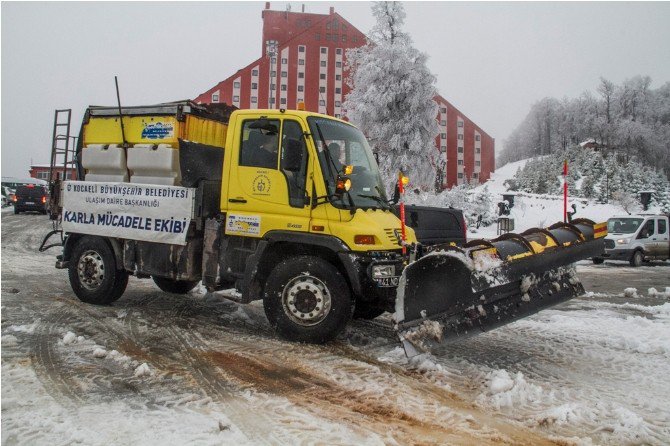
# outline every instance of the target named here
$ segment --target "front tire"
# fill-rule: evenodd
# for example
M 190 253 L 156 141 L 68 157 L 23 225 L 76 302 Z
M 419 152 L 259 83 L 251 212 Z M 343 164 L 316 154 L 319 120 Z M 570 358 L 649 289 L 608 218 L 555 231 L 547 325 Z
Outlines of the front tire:
M 595 257 L 592 259 L 593 264 L 598 265 L 605 263 L 603 258 Z
M 636 250 L 631 258 L 629 262 L 632 267 L 637 267 L 641 266 L 644 260 L 644 256 L 641 250 Z
M 263 297 L 265 313 L 272 326 L 279 335 L 287 340 L 320 344 L 334 339 L 344 328 L 351 318 L 353 310 L 353 301 L 347 282 L 333 265 L 318 257 L 304 255 L 283 260 L 272 270 L 266 282 Z
M 128 273 L 124 270 L 118 270 L 114 253 L 110 245 L 100 237 L 86 236 L 79 240 L 73 250 L 68 269 L 70 284 L 76 296 L 83 302 L 98 305 L 108 305 L 120 298 L 125 290 L 128 280 Z
M 175 294 L 185 294 L 192 290 L 200 281 L 193 281 L 177 280 L 155 276 L 152 276 L 152 278 L 155 283 L 162 291 Z

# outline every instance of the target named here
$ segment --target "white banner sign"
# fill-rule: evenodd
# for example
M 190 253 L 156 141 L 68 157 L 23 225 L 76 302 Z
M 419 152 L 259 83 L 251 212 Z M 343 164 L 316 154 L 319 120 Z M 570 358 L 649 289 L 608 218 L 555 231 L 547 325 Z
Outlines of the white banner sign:
M 145 184 L 67 181 L 63 187 L 63 204 L 62 227 L 65 232 L 70 232 L 180 245 L 186 245 L 186 235 L 193 212 L 195 189 L 175 186 L 149 185 Z

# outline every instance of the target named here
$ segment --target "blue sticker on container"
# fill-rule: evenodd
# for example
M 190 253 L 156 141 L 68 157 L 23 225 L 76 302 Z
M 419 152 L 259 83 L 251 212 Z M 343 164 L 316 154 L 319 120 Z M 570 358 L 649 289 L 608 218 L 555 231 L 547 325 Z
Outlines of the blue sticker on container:
M 155 123 L 147 124 L 143 130 L 141 135 L 143 139 L 163 139 L 172 138 L 174 133 L 174 128 L 172 123 L 167 123 L 157 122 Z

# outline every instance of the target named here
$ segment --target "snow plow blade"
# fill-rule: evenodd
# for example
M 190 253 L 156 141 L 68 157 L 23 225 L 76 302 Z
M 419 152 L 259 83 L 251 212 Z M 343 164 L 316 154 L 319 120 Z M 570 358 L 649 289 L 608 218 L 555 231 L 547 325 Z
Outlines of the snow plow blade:
M 557 223 L 546 229 L 533 228 L 521 234 L 506 234 L 491 241 L 473 240 L 461 248 L 450 246 L 439 247 L 406 267 L 400 280 L 396 302 L 396 329 L 408 356 L 412 356 L 446 340 L 476 334 L 504 325 L 580 295 L 584 290 L 571 265 L 576 261 L 599 255 L 604 251 L 603 237 L 607 234 L 606 223 L 597 224 L 587 219 L 579 219 L 570 223 Z

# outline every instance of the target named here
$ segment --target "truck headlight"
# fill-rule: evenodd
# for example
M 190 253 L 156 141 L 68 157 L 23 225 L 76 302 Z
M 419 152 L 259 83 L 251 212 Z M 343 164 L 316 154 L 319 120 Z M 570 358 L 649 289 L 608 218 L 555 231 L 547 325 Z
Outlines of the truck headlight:
M 616 242 L 618 244 L 625 244 L 629 243 L 630 239 L 631 238 L 623 238 L 621 239 L 617 239 Z
M 374 265 L 371 269 L 372 279 L 378 279 L 386 277 L 391 277 L 395 276 L 395 265 Z

